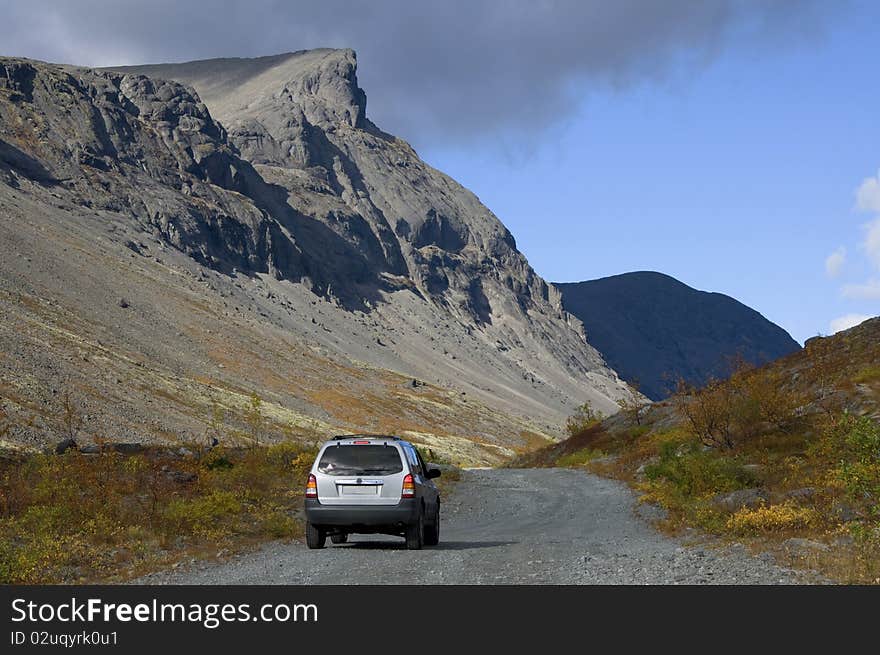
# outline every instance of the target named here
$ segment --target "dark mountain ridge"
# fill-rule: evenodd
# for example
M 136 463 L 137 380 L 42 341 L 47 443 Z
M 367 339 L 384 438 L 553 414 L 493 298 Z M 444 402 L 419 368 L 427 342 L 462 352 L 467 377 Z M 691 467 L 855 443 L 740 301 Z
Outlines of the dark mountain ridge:
M 583 321 L 590 342 L 602 352 L 609 364 L 626 380 L 639 383 L 640 390 L 650 398 L 660 399 L 670 395 L 680 377 L 690 384 L 700 385 L 712 377 L 726 377 L 734 359 L 741 358 L 753 364 L 762 364 L 799 350 L 800 346 L 787 332 L 744 304 L 724 294 L 696 290 L 665 274 L 645 271 L 628 273 L 585 282 L 555 284 L 563 294 L 563 307 Z

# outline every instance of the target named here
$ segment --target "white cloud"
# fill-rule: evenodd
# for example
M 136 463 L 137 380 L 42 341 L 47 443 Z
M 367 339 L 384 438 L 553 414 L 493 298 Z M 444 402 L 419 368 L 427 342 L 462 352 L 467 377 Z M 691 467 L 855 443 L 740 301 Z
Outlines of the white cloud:
M 880 300 L 880 280 L 872 279 L 862 284 L 847 284 L 842 289 L 843 296 L 850 299 L 861 300 Z
M 878 176 L 866 178 L 859 187 L 856 193 L 856 205 L 859 210 L 870 212 L 876 212 L 880 213 L 880 171 L 878 171 Z
M 859 314 L 848 314 L 846 315 L 835 319 L 830 322 L 830 330 L 832 334 L 849 329 L 858 325 L 866 320 L 872 318 L 872 316 Z
M 868 256 L 875 265 L 880 269 L 880 217 L 878 217 L 866 225 L 866 237 L 863 246 Z
M 862 284 L 850 284 L 846 285 L 842 288 L 842 292 L 845 297 L 858 300 L 880 300 L 880 280 L 872 279 Z
M 826 274 L 830 277 L 836 277 L 840 274 L 841 270 L 846 262 L 846 250 L 844 247 L 840 247 L 828 256 L 825 261 L 825 266 Z

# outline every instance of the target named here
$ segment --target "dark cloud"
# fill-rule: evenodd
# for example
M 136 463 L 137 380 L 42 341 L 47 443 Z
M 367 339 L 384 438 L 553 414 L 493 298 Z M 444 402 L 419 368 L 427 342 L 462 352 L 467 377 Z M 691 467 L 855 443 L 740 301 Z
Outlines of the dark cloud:
M 618 87 L 699 69 L 730 44 L 773 45 L 809 42 L 824 25 L 826 7 L 841 5 L 813 0 L 628 0 L 439 1 L 428 4 L 412 0 L 328 0 L 307 2 L 248 0 L 238 2 L 93 0 L 6 2 L 0 29 L 0 51 L 5 54 L 93 66 L 178 61 L 224 56 L 255 56 L 323 46 L 356 48 L 359 58 L 359 78 L 369 97 L 368 113 L 378 124 L 423 146 L 506 135 L 526 141 L 570 115 L 588 89 Z

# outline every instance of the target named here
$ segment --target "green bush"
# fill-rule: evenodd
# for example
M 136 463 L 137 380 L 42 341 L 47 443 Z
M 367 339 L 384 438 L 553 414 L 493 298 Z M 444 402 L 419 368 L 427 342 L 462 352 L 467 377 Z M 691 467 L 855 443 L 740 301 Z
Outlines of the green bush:
M 605 455 L 601 451 L 585 448 L 560 457 L 556 463 L 559 467 L 582 466 L 599 457 Z
M 205 496 L 187 499 L 181 498 L 172 500 L 165 509 L 163 516 L 166 531 L 169 536 L 191 533 L 197 536 L 212 538 L 223 536 L 230 533 L 229 518 L 237 515 L 243 510 L 240 502 L 232 492 L 216 490 Z
M 682 446 L 674 442 L 668 442 L 661 445 L 658 462 L 645 466 L 645 475 L 649 481 L 665 481 L 673 485 L 678 492 L 688 497 L 697 497 L 717 493 L 732 491 L 757 485 L 757 481 L 752 473 L 743 467 L 734 458 L 720 454 L 713 450 L 704 450 L 697 444 L 686 444 Z
M 274 510 L 268 512 L 261 520 L 261 530 L 265 533 L 277 539 L 288 538 L 296 536 L 300 533 L 299 524 L 290 516 L 281 511 Z
M 852 381 L 856 383 L 871 383 L 880 380 L 880 366 L 871 366 L 862 370 L 854 376 Z
M 828 434 L 826 448 L 837 454 L 838 462 L 834 474 L 843 487 L 850 500 L 864 508 L 867 514 L 876 519 L 880 519 L 880 424 L 867 417 L 856 417 L 846 414 L 835 425 Z

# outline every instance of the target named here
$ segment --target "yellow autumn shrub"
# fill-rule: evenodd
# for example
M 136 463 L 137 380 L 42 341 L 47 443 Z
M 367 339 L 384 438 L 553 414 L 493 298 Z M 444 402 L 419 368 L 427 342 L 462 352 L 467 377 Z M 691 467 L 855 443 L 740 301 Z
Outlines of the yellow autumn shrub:
M 731 531 L 738 534 L 751 534 L 771 532 L 778 532 L 787 530 L 808 528 L 816 524 L 820 517 L 814 508 L 799 507 L 789 502 L 775 505 L 763 506 L 755 508 L 742 508 L 727 519 L 727 528 Z

